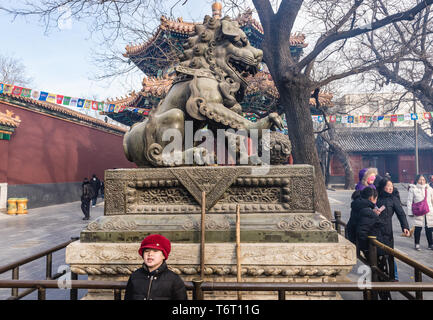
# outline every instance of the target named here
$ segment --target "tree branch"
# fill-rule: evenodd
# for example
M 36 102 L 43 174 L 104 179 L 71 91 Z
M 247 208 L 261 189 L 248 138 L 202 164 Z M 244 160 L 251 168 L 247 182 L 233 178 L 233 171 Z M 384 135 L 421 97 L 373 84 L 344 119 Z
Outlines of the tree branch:
M 375 30 L 395 22 L 406 20 L 413 20 L 416 15 L 427 7 L 433 3 L 433 0 L 426 0 L 421 2 L 412 8 L 408 10 L 403 12 L 397 13 L 361 27 L 356 28 L 352 30 L 341 32 L 336 32 L 329 35 L 320 42 L 318 42 L 312 52 L 303 59 L 298 63 L 298 68 L 301 70 L 313 60 L 326 48 L 331 44 L 339 40 L 350 38 Z

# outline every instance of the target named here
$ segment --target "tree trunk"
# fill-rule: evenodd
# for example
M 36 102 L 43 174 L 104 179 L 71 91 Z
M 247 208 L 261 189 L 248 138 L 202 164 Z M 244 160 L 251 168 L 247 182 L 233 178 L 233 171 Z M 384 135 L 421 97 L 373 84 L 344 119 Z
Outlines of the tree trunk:
M 345 184 L 344 189 L 348 190 L 349 189 L 353 189 L 354 187 L 354 176 L 352 167 L 350 161 L 349 155 L 337 144 L 333 143 L 332 145 L 331 143 L 331 148 L 333 149 L 334 153 L 337 158 L 343 165 L 345 173 Z
M 341 148 L 339 144 L 334 142 L 335 140 L 335 130 L 334 125 L 331 123 L 329 123 L 330 128 L 328 131 L 329 136 L 329 140 L 327 141 L 334 153 L 337 158 L 342 164 L 344 168 L 345 174 L 345 184 L 344 189 L 348 190 L 354 188 L 354 178 L 353 169 L 350 160 L 349 154 Z
M 315 171 L 314 185 L 315 199 L 315 210 L 319 212 L 330 220 L 331 218 L 331 211 L 327 194 L 325 183 L 320 164 L 314 137 L 313 125 L 309 108 L 309 100 L 311 93 L 311 88 L 308 81 L 303 75 L 298 75 L 289 83 L 286 81 L 275 81 L 280 93 L 280 103 L 285 109 L 286 116 L 289 135 L 292 145 L 292 153 L 295 164 L 309 164 L 313 166 Z

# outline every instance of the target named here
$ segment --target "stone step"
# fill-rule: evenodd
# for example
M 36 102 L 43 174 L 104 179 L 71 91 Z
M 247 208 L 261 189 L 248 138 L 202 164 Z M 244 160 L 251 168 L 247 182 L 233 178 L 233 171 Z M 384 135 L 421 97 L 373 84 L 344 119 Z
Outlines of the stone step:
M 100 217 L 88 225 L 86 229 L 81 232 L 81 242 L 138 242 L 148 235 L 156 233 L 164 235 L 173 242 L 196 243 L 200 242 L 201 231 L 201 214 L 170 215 L 161 214 L 157 215 L 128 215 L 106 216 Z M 306 213 L 296 213 L 242 214 L 240 224 L 242 242 L 304 242 L 309 243 L 320 242 L 337 242 L 337 234 L 329 220 L 317 213 L 304 212 Z M 206 214 L 206 242 L 236 242 L 236 214 Z

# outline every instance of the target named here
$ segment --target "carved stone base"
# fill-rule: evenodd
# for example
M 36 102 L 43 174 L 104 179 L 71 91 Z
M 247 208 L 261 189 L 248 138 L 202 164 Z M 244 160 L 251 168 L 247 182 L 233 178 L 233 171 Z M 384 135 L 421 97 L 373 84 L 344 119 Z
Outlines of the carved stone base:
M 340 235 L 337 243 L 241 243 L 242 279 L 246 282 L 323 282 L 336 281 L 337 277 L 345 277 L 356 263 L 356 254 L 354 246 Z M 131 273 L 142 265 L 142 259 L 138 253 L 139 243 L 82 243 L 78 241 L 69 245 L 66 250 L 66 263 L 70 264 L 72 272 L 89 275 L 89 279 L 105 280 L 126 281 Z M 221 282 L 236 281 L 236 257 L 235 243 L 208 243 L 205 249 L 205 281 L 217 281 Z M 200 272 L 200 266 L 199 256 L 200 245 L 193 243 L 172 243 L 172 252 L 167 262 L 170 269 L 180 275 L 184 280 L 189 281 L 198 277 Z M 339 295 L 332 292 L 287 292 L 287 299 L 338 299 Z M 113 299 L 112 290 L 90 290 L 85 299 Z M 276 299 L 276 292 L 253 292 L 244 294 L 245 299 Z M 205 294 L 205 299 L 236 299 L 236 292 L 214 292 Z

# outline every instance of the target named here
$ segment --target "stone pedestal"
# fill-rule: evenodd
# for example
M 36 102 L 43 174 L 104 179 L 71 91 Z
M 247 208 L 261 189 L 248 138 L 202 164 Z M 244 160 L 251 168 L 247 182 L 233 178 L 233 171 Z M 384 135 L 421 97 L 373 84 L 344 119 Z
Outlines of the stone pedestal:
M 235 209 L 238 203 L 241 209 L 241 257 L 243 281 L 266 282 L 329 282 L 345 276 L 356 263 L 355 247 L 344 238 L 338 235 L 329 221 L 314 210 L 313 167 L 305 165 L 286 166 L 273 166 L 267 171 L 248 166 L 212 167 L 148 168 L 107 170 L 105 174 L 105 215 L 90 223 L 81 234 L 80 241 L 70 244 L 66 250 L 66 262 L 76 274 L 89 274 L 89 279 L 126 281 L 131 273 L 142 265 L 142 259 L 138 253 L 139 243 L 147 235 L 157 233 L 164 235 L 172 241 L 172 251 L 167 262 L 169 267 L 185 280 L 191 280 L 200 276 L 200 228 L 201 192 L 206 191 L 206 209 L 205 281 L 236 281 Z M 339 296 L 331 292 L 287 292 L 287 299 L 335 299 Z M 205 295 L 205 299 L 236 299 L 236 292 L 212 292 Z M 255 292 L 242 294 L 247 299 L 276 299 L 276 293 Z M 111 291 L 90 291 L 85 299 L 113 299 Z

